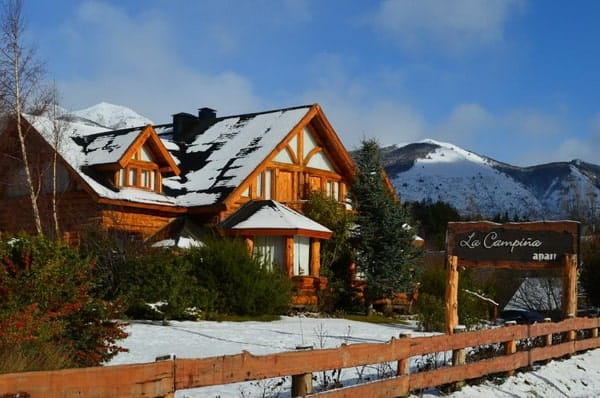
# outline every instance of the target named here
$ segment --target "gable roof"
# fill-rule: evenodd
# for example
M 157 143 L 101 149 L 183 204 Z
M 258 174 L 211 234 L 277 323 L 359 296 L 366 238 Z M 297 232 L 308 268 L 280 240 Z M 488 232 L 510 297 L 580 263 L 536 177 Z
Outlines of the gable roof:
M 298 235 L 316 237 L 328 239 L 332 235 L 332 231 L 326 227 L 290 208 L 276 201 L 270 200 L 258 200 L 249 202 L 240 208 L 219 225 L 221 228 L 244 234 L 249 234 L 260 235 L 270 230 L 274 230 L 292 235 Z
M 61 137 L 57 148 L 59 154 L 69 169 L 78 176 L 86 189 L 101 199 L 105 199 L 150 205 L 166 206 L 173 207 L 177 206 L 175 198 L 155 192 L 131 188 L 122 188 L 118 189 L 103 179 L 99 175 L 91 166 L 112 162 L 119 158 L 141 133 L 142 128 L 114 131 L 95 125 L 65 120 L 59 120 L 60 126 L 56 126 L 50 118 L 43 116 L 23 115 L 26 122 L 38 132 L 50 146 L 54 147 L 53 131 L 59 127 Z
M 151 150 L 155 157 L 154 161 L 166 171 L 177 175 L 181 172 L 165 145 L 160 139 L 151 124 L 146 126 L 114 131 L 110 130 L 94 134 L 73 136 L 73 140 L 81 147 L 86 156 L 86 164 L 91 166 L 108 165 L 118 165 L 119 168 L 124 168 L 131 160 L 136 151 L 141 147 L 145 145 Z
M 311 124 L 327 136 L 321 138 L 321 143 L 331 156 L 336 156 L 336 164 L 344 175 L 352 175 L 354 163 L 317 104 L 313 104 L 256 113 L 237 115 L 217 118 L 213 110 L 205 120 L 206 110 L 202 109 L 199 116 L 184 114 L 174 115 L 174 123 L 117 130 L 108 130 L 104 127 L 66 118 L 60 121 L 64 137 L 58 149 L 59 153 L 74 172 L 78 174 L 93 193 L 100 198 L 169 206 L 193 207 L 210 206 L 221 203 L 265 161 L 282 149 L 278 147 L 284 140 L 299 129 Z M 100 178 L 93 166 L 125 166 L 134 148 L 146 142 L 152 145 L 165 161 L 166 170 L 172 169 L 175 175 L 163 179 L 163 194 L 129 188 L 115 188 L 111 182 Z M 49 118 L 25 115 L 26 120 L 52 145 L 53 124 Z

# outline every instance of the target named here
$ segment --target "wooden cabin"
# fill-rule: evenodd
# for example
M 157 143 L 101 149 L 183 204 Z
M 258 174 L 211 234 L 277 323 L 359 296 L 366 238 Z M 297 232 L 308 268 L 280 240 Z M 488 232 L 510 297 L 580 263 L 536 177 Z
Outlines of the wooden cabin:
M 65 117 L 56 122 L 45 117 L 24 115 L 23 124 L 34 181 L 39 190 L 38 202 L 44 227 L 52 234 L 52 171 L 54 150 L 58 153 L 56 177 L 59 227 L 64 237 L 76 245 L 83 229 L 90 224 L 143 239 L 162 237 L 161 242 L 180 242 L 182 230 L 189 232 L 196 226 L 221 225 L 228 234 L 244 236 L 252 249 L 265 252 L 270 246 L 281 266 L 303 289 L 314 290 L 325 284 L 319 273 L 321 239 L 328 239 L 332 232 L 301 215 L 302 207 L 312 191 L 322 191 L 346 206 L 347 187 L 354 173 L 354 163 L 318 104 L 218 118 L 213 109 L 203 108 L 195 115 L 184 113 L 173 115 L 172 124 L 150 125 L 120 130 L 111 130 L 88 122 Z M 11 233 L 22 231 L 35 232 L 30 202 L 16 132 L 10 129 L 0 134 L 0 231 Z M 240 216 L 256 220 L 265 209 L 293 215 L 291 224 L 284 228 L 273 218 L 263 217 L 264 224 L 259 229 L 239 227 Z

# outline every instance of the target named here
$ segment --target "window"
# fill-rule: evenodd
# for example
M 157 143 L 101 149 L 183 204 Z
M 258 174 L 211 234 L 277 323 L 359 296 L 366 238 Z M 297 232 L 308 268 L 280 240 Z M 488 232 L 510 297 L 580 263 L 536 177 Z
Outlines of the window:
M 259 256 L 270 270 L 279 269 L 285 271 L 285 237 L 279 236 L 255 236 L 254 241 L 254 255 Z
M 256 184 L 256 191 L 257 197 L 261 198 L 264 197 L 264 193 L 263 176 L 264 173 L 260 173 L 257 177 Z
M 161 183 L 160 182 L 160 174 L 156 165 L 151 163 L 142 165 L 141 162 L 136 162 L 136 164 L 127 166 L 126 168 L 118 171 L 116 177 L 116 182 L 119 187 L 132 187 L 152 191 L 160 192 Z
M 268 169 L 258 175 L 256 179 L 256 198 L 267 199 L 271 199 L 272 185 L 272 174 L 273 176 L 272 170 Z
M 333 181 L 329 180 L 326 184 L 326 195 L 330 198 L 340 201 L 340 183 L 337 181 Z
M 130 186 L 137 186 L 137 185 L 138 177 L 137 179 L 138 173 L 138 169 L 136 168 L 129 168 L 128 171 L 128 178 L 127 185 Z
M 310 262 L 310 238 L 301 236 L 294 236 L 294 260 L 293 275 L 308 276 L 310 272 L 309 268 Z
M 155 158 L 150 148 L 146 146 L 141 146 L 132 156 L 128 165 L 123 169 L 118 171 L 115 177 L 115 182 L 118 187 L 132 187 L 150 191 L 161 192 L 161 175 L 159 171 L 158 166 L 155 162 Z
M 127 166 L 123 169 L 117 171 L 114 177 L 114 180 L 117 187 L 132 187 L 150 191 L 161 192 L 161 175 L 158 166 L 155 162 L 155 158 L 149 147 L 143 146 L 136 151 L 132 156 Z
M 272 177 L 273 173 L 272 170 L 266 170 L 265 173 L 265 185 L 264 198 L 267 199 L 271 199 L 272 185 Z

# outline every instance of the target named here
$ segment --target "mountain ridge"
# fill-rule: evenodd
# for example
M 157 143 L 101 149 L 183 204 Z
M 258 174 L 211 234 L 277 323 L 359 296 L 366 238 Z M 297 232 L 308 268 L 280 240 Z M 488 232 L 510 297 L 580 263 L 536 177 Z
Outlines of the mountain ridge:
M 547 163 L 525 167 L 515 166 L 461 148 L 452 144 L 429 139 L 404 145 L 393 145 L 382 148 L 383 164 L 394 186 L 404 201 L 431 202 L 442 201 L 451 204 L 464 217 L 490 217 L 507 216 L 512 219 L 556 219 L 573 218 L 584 219 L 597 216 L 599 210 L 598 201 L 600 194 L 600 166 L 576 159 L 569 161 Z

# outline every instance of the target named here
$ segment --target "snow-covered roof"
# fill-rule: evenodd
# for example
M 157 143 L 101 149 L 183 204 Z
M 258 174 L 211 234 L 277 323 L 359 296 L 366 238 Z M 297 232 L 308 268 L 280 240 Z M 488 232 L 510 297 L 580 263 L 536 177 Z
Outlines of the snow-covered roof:
M 322 234 L 328 237 L 332 234 L 331 230 L 313 220 L 290 208 L 276 201 L 270 200 L 261 200 L 248 202 L 229 217 L 228 219 L 221 223 L 221 227 L 235 231 L 252 230 L 288 230 L 294 234 L 303 235 L 314 233 Z
M 60 140 L 58 146 L 58 151 L 61 156 L 68 164 L 99 197 L 108 199 L 129 201 L 138 203 L 171 206 L 177 205 L 175 198 L 155 192 L 130 188 L 116 188 L 111 184 L 100 177 L 90 166 L 107 163 L 115 159 L 117 153 L 123 153 L 140 133 L 142 129 L 134 129 L 130 132 L 123 133 L 120 137 L 116 138 L 119 134 L 93 124 L 80 122 L 72 122 L 68 120 L 60 120 Z M 50 118 L 42 116 L 24 115 L 26 119 L 42 136 L 50 145 L 54 146 L 53 132 L 57 127 Z M 92 145 L 93 150 L 87 151 L 88 145 Z M 106 138 L 112 135 L 116 136 L 115 139 Z
M 204 239 L 207 233 L 208 233 L 206 229 L 196 224 L 186 216 L 182 216 L 174 219 L 147 239 L 147 242 L 154 247 L 174 247 L 183 248 L 200 247 L 204 245 Z
M 284 109 L 261 113 L 219 118 L 207 130 L 198 132 L 190 143 L 177 142 L 181 150 L 175 154 L 180 162 L 181 176 L 168 178 L 163 181 L 165 192 L 177 198 L 177 202 L 183 206 L 201 206 L 216 204 L 241 184 L 241 183 L 268 155 L 302 119 L 309 112 L 310 106 Z M 161 138 L 174 132 L 164 128 Z
M 92 166 L 117 162 L 142 132 L 145 126 L 118 130 L 110 130 L 86 119 L 70 115 L 60 119 L 61 140 L 58 150 L 61 155 L 99 197 L 143 203 L 188 207 L 213 205 L 225 199 L 274 149 L 311 109 L 310 105 L 272 111 L 218 118 L 206 125 L 195 125 L 187 134 L 190 139 L 183 140 L 178 137 L 173 124 L 156 126 L 155 130 L 181 172 L 179 176 L 163 178 L 164 194 L 141 190 L 117 188 L 109 181 L 101 178 Z M 49 117 L 24 115 L 28 122 L 53 146 L 55 125 Z
M 83 145 L 86 156 L 86 161 L 88 165 L 94 165 L 115 163 L 121 159 L 124 154 L 141 132 L 142 128 L 137 128 L 132 130 L 118 131 L 117 132 L 111 131 L 105 132 L 95 135 L 80 137 L 80 141 Z

